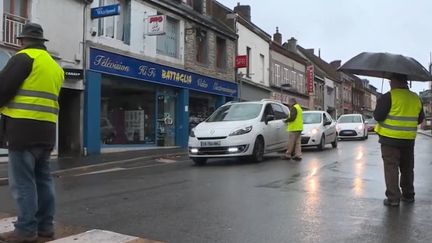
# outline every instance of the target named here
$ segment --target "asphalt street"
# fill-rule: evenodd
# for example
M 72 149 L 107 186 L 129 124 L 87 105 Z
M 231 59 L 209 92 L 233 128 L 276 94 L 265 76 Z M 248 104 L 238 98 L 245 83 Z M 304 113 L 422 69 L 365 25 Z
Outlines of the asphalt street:
M 258 164 L 235 160 L 210 160 L 207 166 L 197 167 L 185 156 L 175 156 L 110 164 L 106 166 L 56 175 L 57 207 L 57 221 L 65 225 L 90 229 L 102 229 L 140 237 L 168 242 L 432 242 L 432 176 L 432 138 L 419 134 L 416 145 L 416 164 L 415 173 L 416 203 L 404 204 L 397 208 L 388 208 L 382 205 L 385 189 L 382 160 L 377 135 L 371 135 L 367 141 L 340 141 L 337 149 L 332 149 L 329 144 L 323 152 L 312 149 L 305 149 L 302 162 L 281 160 L 278 154 L 269 154 L 264 162 Z M 0 212 L 14 215 L 15 209 L 6 185 L 0 187 Z

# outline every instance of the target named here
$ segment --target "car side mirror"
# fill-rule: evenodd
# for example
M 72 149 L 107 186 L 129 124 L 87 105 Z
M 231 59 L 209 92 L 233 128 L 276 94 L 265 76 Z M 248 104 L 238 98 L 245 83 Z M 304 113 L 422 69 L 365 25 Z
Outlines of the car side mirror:
M 365 121 L 365 124 L 369 124 L 369 122 L 367 121 Z
M 271 121 L 275 119 L 274 115 L 266 115 L 265 120 L 265 124 L 267 125 L 269 121 Z
M 330 121 L 325 121 L 324 124 L 325 126 L 330 125 L 331 125 L 332 122 Z

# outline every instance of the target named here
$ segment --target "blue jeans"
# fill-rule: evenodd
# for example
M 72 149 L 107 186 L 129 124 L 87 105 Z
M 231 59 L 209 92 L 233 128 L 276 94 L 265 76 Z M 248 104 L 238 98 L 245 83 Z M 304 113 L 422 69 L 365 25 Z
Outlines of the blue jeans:
M 9 185 L 12 195 L 16 202 L 18 211 L 17 214 L 17 220 L 15 223 L 15 230 L 22 235 L 31 236 L 38 232 L 53 232 L 53 221 L 55 210 L 55 200 L 53 180 L 50 171 L 50 166 L 49 162 L 51 150 L 43 148 L 30 148 L 23 150 L 9 150 Z

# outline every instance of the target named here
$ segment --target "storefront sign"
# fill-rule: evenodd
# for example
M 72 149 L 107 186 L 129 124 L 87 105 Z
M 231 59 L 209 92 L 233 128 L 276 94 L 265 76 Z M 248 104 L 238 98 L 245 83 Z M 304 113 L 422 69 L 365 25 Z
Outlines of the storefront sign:
M 312 65 L 308 66 L 307 65 L 306 72 L 306 81 L 307 89 L 308 93 L 313 93 L 314 91 L 314 66 Z
M 165 30 L 166 16 L 162 15 L 156 15 L 152 16 L 149 16 L 147 19 L 147 34 L 148 36 L 161 35 L 165 34 Z
M 91 48 L 90 51 L 90 69 L 94 71 L 99 72 L 127 77 L 165 85 L 191 89 L 204 92 L 231 97 L 237 97 L 238 88 L 236 83 L 221 80 L 193 73 L 183 70 L 154 63 L 133 58 L 97 49 Z
M 239 55 L 241 56 L 236 56 L 235 61 L 235 68 L 244 68 L 248 66 L 248 60 L 247 55 Z
M 92 19 L 105 17 L 117 15 L 120 15 L 120 4 L 112 4 L 114 5 L 109 5 L 95 8 L 91 8 L 91 17 Z
M 295 98 L 298 104 L 300 104 L 302 107 L 307 108 L 309 107 L 309 101 L 308 99 L 295 96 L 284 94 L 279 93 L 281 92 L 272 92 L 270 98 L 276 100 L 277 100 L 284 104 L 289 104 L 289 99 L 291 98 Z
M 64 68 L 65 79 L 74 80 L 79 80 L 83 79 L 83 71 L 84 70 L 80 69 Z

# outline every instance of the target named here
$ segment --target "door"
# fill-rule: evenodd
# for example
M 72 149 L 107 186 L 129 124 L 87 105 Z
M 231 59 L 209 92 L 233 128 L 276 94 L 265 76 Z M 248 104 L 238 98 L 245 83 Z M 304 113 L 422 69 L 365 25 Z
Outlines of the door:
M 176 136 L 175 129 L 175 124 L 176 120 L 175 120 L 177 96 L 175 91 L 167 89 L 168 90 L 162 90 L 157 96 L 157 129 L 156 134 L 157 146 L 175 146 L 175 140 Z
M 278 121 L 274 119 L 265 124 L 265 120 L 268 115 L 269 117 L 269 115 L 274 117 L 274 112 L 271 104 L 267 104 L 264 110 L 263 116 L 261 121 L 263 122 L 263 134 L 265 142 L 265 145 L 266 151 L 273 150 L 276 148 L 279 141 L 278 140 L 277 130 L 278 126 Z
M 326 143 L 328 143 L 333 142 L 336 138 L 336 132 L 335 123 L 331 117 L 328 113 L 323 113 L 323 126 L 326 122 L 330 122 L 332 124 L 326 125 L 324 127 L 325 135 L 325 139 Z
M 286 125 L 284 121 L 287 119 L 288 115 L 288 109 L 287 107 L 285 111 L 283 107 L 284 106 L 277 104 L 272 104 L 272 106 L 275 118 L 276 124 L 276 136 L 278 141 L 277 145 L 276 145 L 278 149 L 285 149 L 287 145 L 288 139 L 288 133 L 286 130 Z

